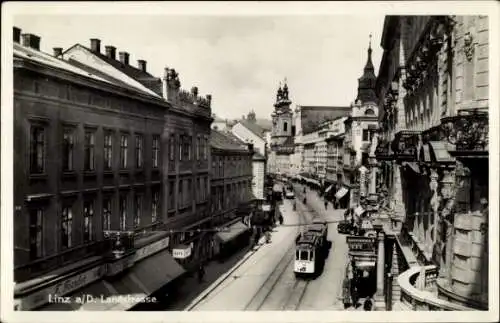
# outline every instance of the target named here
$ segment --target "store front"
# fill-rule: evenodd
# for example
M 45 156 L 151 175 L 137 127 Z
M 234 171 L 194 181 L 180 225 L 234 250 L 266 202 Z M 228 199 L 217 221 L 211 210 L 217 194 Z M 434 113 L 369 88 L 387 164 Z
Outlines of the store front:
M 168 290 L 174 281 L 183 275 L 185 271 L 182 267 L 173 257 L 168 250 L 169 236 L 156 242 L 137 250 L 130 260 L 134 262 L 131 267 L 112 277 L 108 276 L 110 263 L 105 263 L 76 275 L 42 291 L 46 297 L 46 304 L 36 309 L 46 311 L 88 311 L 124 311 L 136 309 L 153 309 L 169 294 Z M 21 300 L 26 303 L 29 299 Z

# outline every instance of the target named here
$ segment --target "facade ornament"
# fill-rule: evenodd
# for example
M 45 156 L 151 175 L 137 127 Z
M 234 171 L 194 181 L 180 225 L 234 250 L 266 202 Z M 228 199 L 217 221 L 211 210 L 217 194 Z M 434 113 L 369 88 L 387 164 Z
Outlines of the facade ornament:
M 473 37 L 471 32 L 470 31 L 464 34 L 464 52 L 465 56 L 469 62 L 471 61 L 474 55 L 475 47 L 475 45 Z

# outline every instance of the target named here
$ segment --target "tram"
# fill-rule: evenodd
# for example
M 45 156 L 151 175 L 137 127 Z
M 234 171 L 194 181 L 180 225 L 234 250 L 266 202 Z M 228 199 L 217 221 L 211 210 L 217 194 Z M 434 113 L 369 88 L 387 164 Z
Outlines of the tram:
M 296 242 L 296 250 L 294 266 L 294 272 L 296 277 L 299 277 L 309 275 L 315 275 L 320 273 L 324 265 L 325 257 L 325 243 L 324 237 L 320 233 L 313 231 L 307 231 L 299 236 Z

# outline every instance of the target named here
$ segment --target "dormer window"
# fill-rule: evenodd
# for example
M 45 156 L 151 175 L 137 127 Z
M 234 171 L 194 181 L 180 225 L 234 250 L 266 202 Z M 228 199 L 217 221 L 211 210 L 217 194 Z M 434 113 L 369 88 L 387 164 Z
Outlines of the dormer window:
M 373 115 L 375 114 L 373 109 L 369 109 L 371 108 L 367 109 L 366 108 L 365 115 Z
M 287 126 L 288 126 L 287 122 L 284 122 L 283 127 L 283 131 L 286 132 L 287 130 Z

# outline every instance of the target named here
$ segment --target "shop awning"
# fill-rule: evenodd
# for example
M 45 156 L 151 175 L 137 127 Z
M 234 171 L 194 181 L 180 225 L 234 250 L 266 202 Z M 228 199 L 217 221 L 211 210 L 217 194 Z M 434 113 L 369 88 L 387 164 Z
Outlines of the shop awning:
M 340 188 L 335 195 L 335 196 L 337 199 L 341 199 L 343 197 L 347 194 L 348 190 L 347 188 L 343 186 L 343 187 Z
M 333 187 L 334 185 L 333 184 L 329 186 L 325 191 L 325 193 L 329 193 L 329 192 Z
M 418 164 L 415 162 L 403 162 L 402 166 L 407 166 L 409 168 L 414 172 L 417 174 L 420 174 L 420 170 Z
M 216 234 L 217 238 L 221 240 L 224 243 L 229 241 L 235 238 L 245 232 L 249 230 L 248 226 L 241 222 L 237 222 L 229 226 L 229 230 L 226 232 L 219 232 Z
M 133 275 L 141 283 L 143 288 L 148 295 L 150 295 L 160 288 L 181 275 L 185 272 L 184 268 L 174 259 L 168 250 L 163 250 L 141 261 L 133 266 L 130 271 L 130 275 Z

